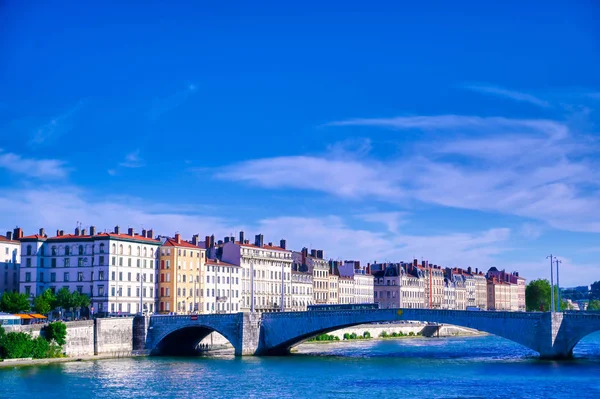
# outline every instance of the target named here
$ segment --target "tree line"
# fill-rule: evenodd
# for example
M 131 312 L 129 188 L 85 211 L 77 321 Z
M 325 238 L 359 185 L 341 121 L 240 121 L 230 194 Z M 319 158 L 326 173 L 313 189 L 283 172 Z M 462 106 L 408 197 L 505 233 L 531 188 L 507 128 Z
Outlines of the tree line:
M 84 308 L 90 306 L 90 298 L 86 294 L 82 294 L 77 291 L 70 292 L 65 286 L 54 294 L 50 289 L 47 289 L 38 296 L 33 299 L 33 307 L 27 294 L 15 292 L 5 292 L 0 298 L 0 310 L 9 313 L 24 313 L 32 310 L 40 314 L 48 314 L 53 310 L 58 308 L 69 309 Z
M 527 311 L 549 311 L 551 307 L 551 291 L 550 282 L 546 279 L 538 279 L 530 282 L 526 288 L 526 305 Z M 589 297 L 589 301 L 587 310 L 593 310 L 600 311 L 600 280 L 591 285 L 591 291 Z M 570 306 L 567 301 L 561 298 L 561 310 L 569 310 Z M 558 287 L 554 286 L 554 290 L 555 308 L 558 309 Z

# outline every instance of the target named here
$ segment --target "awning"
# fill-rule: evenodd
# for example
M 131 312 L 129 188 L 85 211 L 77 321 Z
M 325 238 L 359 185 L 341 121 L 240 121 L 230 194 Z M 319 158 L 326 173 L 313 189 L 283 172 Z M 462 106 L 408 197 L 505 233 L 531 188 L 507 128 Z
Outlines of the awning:
M 21 318 L 22 319 L 31 319 L 35 318 L 27 314 L 16 314 L 13 316 L 17 316 Z
M 47 319 L 47 317 L 40 314 L 31 314 L 29 315 L 33 317 L 33 318 L 40 319 Z

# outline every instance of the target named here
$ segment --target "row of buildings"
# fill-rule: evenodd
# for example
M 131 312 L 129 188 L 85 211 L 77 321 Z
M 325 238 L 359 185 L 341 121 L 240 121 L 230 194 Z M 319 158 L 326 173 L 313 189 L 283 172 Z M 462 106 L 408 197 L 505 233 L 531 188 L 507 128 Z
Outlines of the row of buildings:
M 16 228 L 0 238 L 0 293 L 7 291 L 20 291 L 33 298 L 48 288 L 55 292 L 63 287 L 91 296 L 92 312 L 101 314 L 150 312 L 167 313 L 213 313 L 291 311 L 302 311 L 313 304 L 379 303 L 383 308 L 398 307 L 447 309 L 466 309 L 470 307 L 493 310 L 524 310 L 524 280 L 515 273 L 510 274 L 491 268 L 486 275 L 477 270 L 445 269 L 426 262 L 371 264 L 362 267 L 359 261 L 338 261 L 326 259 L 322 250 L 304 248 L 299 251 L 288 250 L 285 239 L 278 243 L 266 242 L 261 234 L 255 236 L 253 241 L 246 239 L 243 231 L 237 236 L 215 241 L 215 237 L 194 235 L 189 242 L 176 233 L 173 237 L 155 236 L 153 230 L 143 230 L 137 234 L 132 227 L 122 232 L 118 226 L 110 232 L 99 232 L 92 226 L 88 229 L 77 227 L 72 235 L 59 230 L 50 238 L 42 228 L 35 235 L 24 235 L 22 229 Z

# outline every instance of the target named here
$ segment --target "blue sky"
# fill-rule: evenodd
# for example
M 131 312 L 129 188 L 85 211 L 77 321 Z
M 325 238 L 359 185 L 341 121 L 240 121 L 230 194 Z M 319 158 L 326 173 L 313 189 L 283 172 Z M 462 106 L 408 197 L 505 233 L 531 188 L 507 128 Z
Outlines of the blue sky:
M 546 256 L 552 252 L 563 260 L 561 279 L 565 285 L 587 284 L 600 278 L 600 138 L 598 108 L 600 101 L 600 7 L 592 2 L 505 2 L 494 6 L 477 2 L 420 2 L 414 5 L 391 2 L 305 2 L 296 6 L 279 2 L 222 2 L 192 6 L 183 2 L 91 6 L 77 1 L 69 5 L 4 1 L 0 11 L 0 232 L 20 225 L 30 234 L 39 228 L 72 230 L 78 222 L 109 230 L 115 225 L 151 228 L 162 234 L 229 234 L 244 229 L 247 235 L 263 233 L 270 242 L 285 238 L 295 248 L 323 248 L 329 257 L 371 261 L 423 259 L 447 266 L 498 267 L 519 271 L 529 279 L 549 276 Z

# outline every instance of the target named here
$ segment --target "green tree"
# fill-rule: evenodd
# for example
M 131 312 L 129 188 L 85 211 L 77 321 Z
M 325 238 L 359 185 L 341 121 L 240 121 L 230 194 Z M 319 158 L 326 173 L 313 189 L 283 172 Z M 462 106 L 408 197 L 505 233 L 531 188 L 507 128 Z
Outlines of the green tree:
M 75 307 L 75 305 L 73 299 L 73 295 L 69 290 L 68 288 L 64 287 L 57 292 L 56 297 L 56 305 L 59 307 L 66 309 L 70 309 L 74 307 Z
M 10 359 L 32 357 L 34 343 L 30 335 L 22 332 L 9 332 L 3 338 L 0 347 L 0 357 Z
M 588 305 L 587 310 L 594 311 L 600 311 L 600 300 L 591 300 Z
M 46 314 L 56 307 L 57 300 L 55 296 L 50 289 L 46 289 L 41 295 L 37 296 L 34 300 L 33 310 L 41 314 Z
M 86 307 L 90 306 L 90 299 L 88 295 L 79 293 L 78 291 L 74 291 L 72 294 L 72 301 L 73 307 L 78 308 Z
M 13 292 L 5 292 L 2 296 L 0 300 L 0 310 L 5 312 L 12 313 L 28 312 L 31 306 L 27 295 L 21 293 Z
M 600 300 L 600 281 L 595 281 L 597 282 L 592 283 L 590 287 L 591 289 L 590 296 L 590 300 Z
M 54 322 L 45 326 L 42 331 L 46 340 L 50 342 L 54 341 L 61 346 L 65 345 L 67 332 L 66 329 L 66 324 L 61 322 Z

